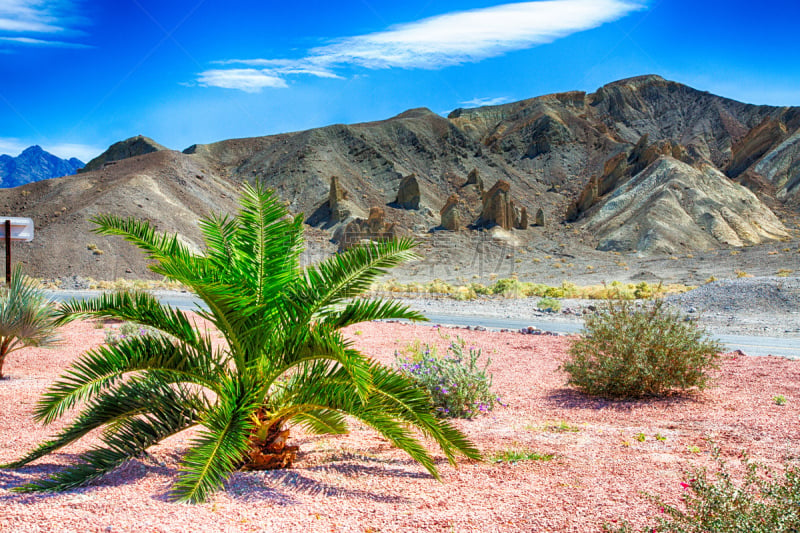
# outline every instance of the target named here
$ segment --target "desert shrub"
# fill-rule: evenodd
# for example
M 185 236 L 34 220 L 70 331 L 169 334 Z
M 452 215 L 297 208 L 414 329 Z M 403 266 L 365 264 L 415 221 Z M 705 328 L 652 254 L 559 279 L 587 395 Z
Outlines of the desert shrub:
M 439 355 L 435 346 L 416 342 L 408 346 L 402 354 L 396 354 L 396 365 L 401 372 L 430 394 L 436 412 L 440 417 L 463 418 L 472 418 L 493 408 L 498 398 L 490 391 L 492 380 L 491 374 L 487 370 L 491 362 L 489 357 L 482 366 L 478 364 L 482 351 L 471 346 L 467 349 L 466 343 L 462 338 L 458 337 L 449 344 L 446 355 Z
M 717 466 L 717 473 L 711 474 L 705 469 L 696 469 L 687 475 L 681 486 L 684 493 L 681 507 L 670 505 L 657 496 L 649 496 L 660 507 L 661 513 L 656 524 L 646 526 L 642 531 L 680 533 L 724 532 L 775 533 L 800 532 L 800 468 L 796 465 L 786 465 L 781 475 L 753 462 L 744 454 L 743 461 L 745 472 L 743 480 L 737 484 L 719 453 L 719 449 L 715 447 L 713 453 Z M 631 533 L 635 531 L 629 523 L 623 521 L 619 527 L 604 526 L 605 531 L 617 533 Z
M 474 282 L 469 285 L 469 288 L 477 295 L 491 295 L 492 291 L 490 287 L 480 283 L 474 283 Z
M 492 294 L 501 295 L 508 298 L 518 298 L 525 295 L 523 285 L 517 278 L 509 278 L 505 279 L 499 279 L 492 287 Z
M 477 293 L 471 287 L 467 286 L 459 286 L 454 289 L 452 296 L 454 299 L 462 301 L 467 300 L 472 300 L 477 298 Z
M 565 298 L 576 298 L 579 294 L 579 290 L 577 285 L 573 283 L 566 281 L 563 281 L 561 286 L 562 294 L 560 297 Z
M 424 287 L 426 292 L 430 294 L 452 294 L 454 290 L 452 285 L 440 279 L 435 279 L 432 281 L 427 283 Z
M 635 286 L 634 294 L 635 298 L 640 299 L 645 299 L 653 297 L 653 288 L 646 282 L 641 282 Z
M 124 322 L 115 331 L 114 329 L 106 330 L 104 339 L 107 344 L 116 344 L 132 337 L 136 336 L 140 337 L 149 336 L 163 336 L 163 333 L 151 327 L 145 326 L 132 322 Z
M 572 341 L 568 359 L 561 367 L 569 376 L 568 384 L 573 385 L 590 394 L 607 397 L 626 398 L 663 394 L 674 389 L 705 388 L 708 384 L 707 371 L 717 368 L 721 345 L 708 337 L 707 333 L 694 322 L 687 321 L 677 312 L 668 309 L 661 299 L 648 305 L 613 299 L 597 312 L 586 319 L 584 335 Z
M 556 299 L 548 297 L 544 297 L 537 302 L 537 308 L 545 311 L 549 310 L 555 312 L 561 311 L 561 302 Z

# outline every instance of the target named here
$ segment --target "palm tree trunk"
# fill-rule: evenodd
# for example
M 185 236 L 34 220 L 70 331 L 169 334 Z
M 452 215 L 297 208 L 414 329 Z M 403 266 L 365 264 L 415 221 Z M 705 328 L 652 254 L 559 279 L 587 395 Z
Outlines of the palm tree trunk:
M 295 459 L 299 447 L 287 445 L 290 433 L 289 429 L 284 429 L 284 421 L 280 420 L 271 424 L 264 437 L 259 436 L 257 429 L 252 432 L 250 439 L 250 449 L 242 470 L 271 470 L 291 467 Z M 258 415 L 261 420 L 264 413 L 259 411 Z

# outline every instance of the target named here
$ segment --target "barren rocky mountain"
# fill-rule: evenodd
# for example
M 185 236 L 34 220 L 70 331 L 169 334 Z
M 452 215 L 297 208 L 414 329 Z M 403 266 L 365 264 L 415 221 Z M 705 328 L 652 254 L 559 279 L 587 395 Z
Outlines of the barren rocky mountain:
M 8 214 L 34 217 L 37 231 L 34 243 L 16 246 L 18 254 L 39 277 L 79 274 L 102 278 L 145 276 L 144 262 L 124 243 L 91 235 L 88 218 L 103 211 L 148 218 L 166 230 L 180 232 L 185 241 L 199 246 L 196 219 L 205 213 L 234 209 L 237 186 L 259 178 L 275 190 L 293 212 L 306 215 L 310 257 L 328 254 L 365 238 L 414 234 L 427 260 L 402 272 L 403 277 L 471 278 L 515 273 L 542 281 L 581 278 L 589 282 L 607 279 L 655 279 L 697 281 L 705 275 L 732 276 L 735 268 L 767 274 L 800 268 L 797 252 L 797 219 L 800 214 L 800 108 L 750 105 L 706 93 L 653 75 L 613 82 L 592 93 L 572 92 L 543 96 L 511 104 L 453 111 L 446 119 L 426 109 L 414 109 L 387 120 L 353 125 L 334 125 L 301 132 L 194 145 L 179 154 L 140 136 L 120 142 L 89 164 L 85 173 L 0 192 L 0 202 Z
M 113 144 L 104 152 L 85 165 L 79 172 L 87 172 L 101 169 L 105 165 L 112 164 L 117 161 L 145 154 L 163 150 L 167 150 L 167 148 L 147 137 L 139 135 Z
M 0 187 L 6 188 L 14 187 L 33 182 L 73 174 L 84 165 L 78 158 L 62 159 L 44 150 L 37 144 L 26 149 L 16 157 L 5 154 L 0 155 Z

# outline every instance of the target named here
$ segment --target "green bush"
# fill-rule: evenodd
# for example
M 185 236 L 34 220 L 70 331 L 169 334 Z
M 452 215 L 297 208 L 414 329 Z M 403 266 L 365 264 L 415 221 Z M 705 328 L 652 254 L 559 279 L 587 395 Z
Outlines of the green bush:
M 684 493 L 682 508 L 669 505 L 657 496 L 649 496 L 660 507 L 661 513 L 656 524 L 645 527 L 642 531 L 651 532 L 688 533 L 716 532 L 781 533 L 800 532 L 800 468 L 796 465 L 786 465 L 782 475 L 754 463 L 744 455 L 745 474 L 741 483 L 736 483 L 719 455 L 719 449 L 715 447 L 713 454 L 719 470 L 711 476 L 706 469 L 696 469 L 680 484 Z M 604 526 L 605 531 L 617 533 L 631 533 L 635 531 L 629 523 L 623 521 L 619 527 Z
M 524 284 L 515 278 L 510 278 L 506 279 L 500 279 L 492 286 L 492 294 L 501 295 L 507 298 L 520 298 L 525 296 Z
M 567 361 L 561 367 L 569 376 L 568 384 L 573 385 L 590 394 L 614 398 L 629 398 L 663 394 L 675 389 L 705 388 L 708 384 L 707 371 L 717 368 L 721 345 L 708 337 L 707 333 L 695 323 L 684 319 L 679 313 L 667 309 L 661 299 L 648 305 L 619 300 L 608 302 L 604 308 L 587 318 L 584 335 L 572 341 Z
M 466 342 L 458 336 L 455 341 L 451 342 L 444 357 L 438 354 L 435 346 L 421 345 L 418 341 L 407 348 L 404 354 L 396 354 L 396 364 L 401 372 L 430 394 L 436 412 L 440 417 L 461 418 L 471 418 L 491 410 L 499 399 L 490 391 L 492 379 L 491 374 L 486 371 L 492 360 L 488 358 L 482 367 L 477 364 L 482 351 L 473 347 L 466 348 Z
M 544 311 L 550 310 L 554 312 L 557 312 L 561 310 L 561 302 L 556 299 L 548 297 L 544 297 L 537 302 L 537 308 Z
M 104 339 L 107 344 L 116 344 L 134 336 L 142 337 L 145 336 L 163 336 L 163 334 L 156 329 L 131 322 L 124 322 L 119 326 L 118 330 L 106 330 Z

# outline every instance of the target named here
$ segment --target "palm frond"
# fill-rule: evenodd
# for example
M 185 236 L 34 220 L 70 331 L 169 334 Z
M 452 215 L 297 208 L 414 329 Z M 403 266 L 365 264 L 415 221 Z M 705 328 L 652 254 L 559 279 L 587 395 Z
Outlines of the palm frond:
M 151 412 L 144 416 L 124 419 L 115 427 L 113 432 L 108 432 L 100 436 L 104 446 L 95 447 L 79 456 L 83 463 L 70 466 L 44 479 L 33 481 L 11 490 L 18 492 L 57 492 L 84 485 L 104 475 L 128 460 L 138 455 L 157 442 L 184 429 L 193 422 L 192 413 L 182 409 L 170 409 L 163 411 Z
M 72 299 L 61 304 L 58 311 L 60 324 L 86 317 L 109 318 L 125 321 L 132 321 L 158 330 L 198 350 L 208 350 L 211 341 L 205 336 L 201 335 L 194 325 L 183 312 L 161 303 L 154 295 L 141 291 L 118 291 L 113 293 L 104 293 L 93 299 L 82 300 Z
M 365 402 L 361 400 L 348 385 L 347 379 L 325 379 L 314 387 L 301 387 L 293 391 L 292 401 L 279 411 L 272 413 L 275 419 L 295 419 L 322 410 L 336 411 L 354 417 L 368 425 L 390 441 L 395 446 L 406 452 L 415 460 L 421 463 L 435 478 L 440 479 L 431 457 L 416 437 L 405 417 L 397 416 L 397 409 L 387 409 L 388 402 L 381 396 L 375 401 L 371 395 Z M 428 398 L 422 392 L 421 403 L 430 411 Z
M 194 440 L 182 463 L 181 471 L 172 496 L 175 500 L 195 503 L 205 501 L 210 493 L 219 488 L 242 461 L 249 446 L 249 433 L 252 428 L 251 416 L 259 406 L 252 393 L 243 383 L 228 379 L 224 384 L 217 404 L 204 413 L 200 421 L 204 428 Z
M 234 256 L 236 267 L 242 279 L 255 294 L 257 303 L 263 303 L 274 298 L 276 293 L 282 291 L 285 285 L 294 279 L 298 273 L 298 260 L 302 243 L 302 216 L 288 217 L 286 209 L 272 191 L 258 183 L 253 186 L 246 184 L 240 198 L 241 208 L 237 216 L 239 226 L 234 240 L 237 254 L 244 260 L 239 260 Z
M 370 402 L 396 417 L 416 427 L 429 437 L 435 440 L 451 464 L 455 464 L 455 454 L 460 453 L 470 459 L 479 460 L 481 456 L 480 452 L 465 435 L 448 422 L 437 418 L 432 412 L 429 396 L 407 378 L 401 374 L 376 362 L 372 367 L 374 393 L 370 397 Z
M 270 358 L 263 360 L 270 367 L 261 369 L 263 374 L 271 374 L 272 377 L 266 386 L 288 373 L 294 373 L 297 379 L 309 386 L 319 378 L 320 370 L 315 363 L 324 362 L 335 363 L 348 378 L 358 395 L 365 397 L 369 394 L 371 385 L 370 361 L 357 350 L 348 349 L 347 344 L 337 330 L 319 325 L 305 331 L 305 335 L 291 335 L 281 354 L 271 354 Z
M 215 266 L 220 276 L 225 279 L 225 274 L 234 262 L 234 239 L 236 234 L 238 221 L 236 219 L 228 216 L 213 215 L 199 221 L 199 226 L 207 247 L 206 255 Z
M 95 429 L 108 425 L 114 429 L 125 420 L 136 416 L 154 412 L 161 413 L 161 418 L 170 422 L 183 421 L 184 425 L 176 430 L 184 429 L 196 421 L 198 412 L 206 406 L 206 400 L 200 395 L 182 388 L 170 387 L 168 380 L 163 380 L 163 374 L 156 377 L 149 377 L 127 381 L 112 389 L 104 391 L 88 402 L 76 418 L 53 438 L 42 443 L 18 460 L 1 466 L 5 468 L 18 468 L 78 440 Z M 177 428 L 171 428 L 172 433 Z
M 114 385 L 125 373 L 141 371 L 161 371 L 181 375 L 186 382 L 196 383 L 213 391 L 218 391 L 218 379 L 220 372 L 216 364 L 207 354 L 195 351 L 184 345 L 171 343 L 167 338 L 146 337 L 132 337 L 116 344 L 103 346 L 87 352 L 71 365 L 66 372 L 47 389 L 38 402 L 34 410 L 34 419 L 45 424 L 51 423 L 78 402 L 83 401 Z
M 304 277 L 297 282 L 291 293 L 291 299 L 303 303 L 309 316 L 313 316 L 326 307 L 361 294 L 370 288 L 371 284 L 393 267 L 419 257 L 412 250 L 417 244 L 409 238 L 389 241 L 373 242 L 351 248 L 344 252 L 331 257 L 314 266 L 306 268 Z
M 16 265 L 12 273 L 10 283 L 0 295 L 0 358 L 15 350 L 28 346 L 33 347 L 47 347 L 57 345 L 60 339 L 56 331 L 58 325 L 55 310 L 52 303 L 42 290 L 38 288 L 32 280 L 23 274 L 21 265 Z
M 311 433 L 320 434 L 346 434 L 348 431 L 346 421 L 343 415 L 337 411 L 325 409 L 315 409 L 302 412 L 291 419 L 292 422 L 303 427 Z
M 356 299 L 339 308 L 329 307 L 321 314 L 322 322 L 325 326 L 337 329 L 343 328 L 350 325 L 373 320 L 404 319 L 418 321 L 425 321 L 429 320 L 422 314 L 399 301 L 377 299 Z
M 438 480 L 438 475 L 427 453 L 408 428 L 413 427 L 436 442 L 451 464 L 455 464 L 456 454 L 459 453 L 470 459 L 480 460 L 481 454 L 466 436 L 449 423 L 433 416 L 430 397 L 402 375 L 376 362 L 370 368 L 372 375 L 372 393 L 364 400 L 354 393 L 348 377 L 341 369 L 337 369 L 324 380 L 318 380 L 314 386 L 302 386 L 302 376 L 293 376 L 286 384 L 286 393 L 292 398 L 284 409 L 275 413 L 276 417 L 293 417 L 302 413 L 324 408 L 338 411 L 361 420 L 386 437 L 395 445 L 423 464 Z
M 89 220 L 98 226 L 92 230 L 97 234 L 104 235 L 113 235 L 120 236 L 144 251 L 149 258 L 158 260 L 167 257 L 188 257 L 192 255 L 188 248 L 179 241 L 178 234 L 168 234 L 156 231 L 149 221 L 138 220 L 132 217 L 124 218 L 109 214 L 100 214 Z

